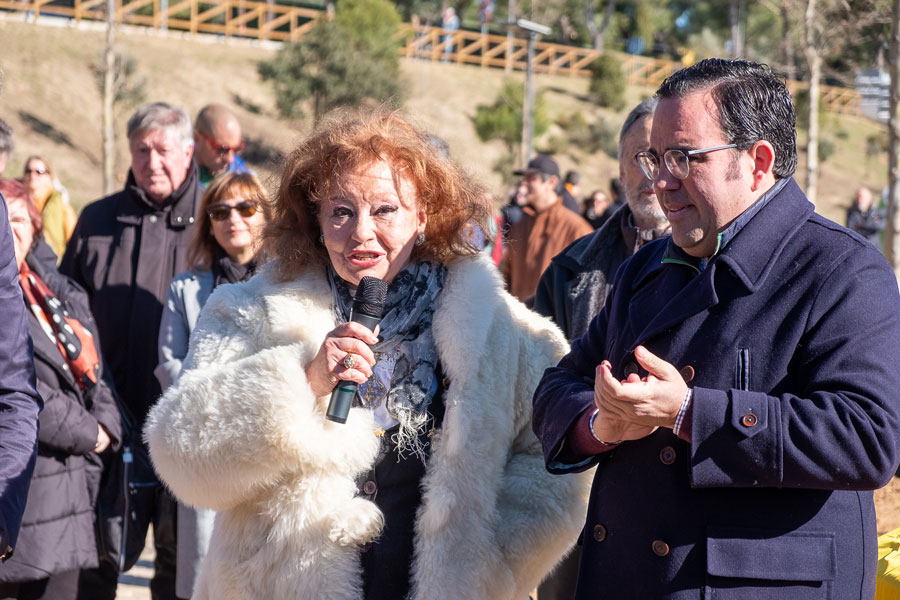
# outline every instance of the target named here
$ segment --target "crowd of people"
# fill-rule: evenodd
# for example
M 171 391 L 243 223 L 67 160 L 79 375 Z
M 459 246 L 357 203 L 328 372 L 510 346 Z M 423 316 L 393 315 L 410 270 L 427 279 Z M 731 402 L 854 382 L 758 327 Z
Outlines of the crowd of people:
M 871 241 L 852 231 L 884 222 L 862 189 L 844 228 L 817 215 L 792 177 L 797 161 L 793 105 L 785 83 L 761 64 L 710 58 L 676 73 L 628 113 L 619 135 L 617 176 L 609 188 L 582 197 L 580 176 L 540 153 L 519 171 L 508 203 L 496 217 L 488 192 L 453 160 L 447 144 L 395 112 L 376 109 L 338 110 L 321 120 L 285 159 L 272 197 L 243 161 L 241 124 L 225 105 L 206 105 L 193 121 L 183 109 L 159 102 L 140 106 L 126 123 L 131 165 L 123 190 L 85 206 L 77 219 L 44 157 L 28 157 L 22 180 L 0 179 L 1 208 L 10 225 L 0 228 L 0 302 L 7 325 L 0 332 L 0 598 L 114 599 L 119 575 L 136 562 L 151 526 L 156 560 L 150 588 L 154 600 L 284 598 L 395 600 L 459 597 L 496 600 L 590 600 L 602 598 L 872 598 L 875 587 L 875 524 L 872 491 L 888 482 L 900 464 L 900 373 L 900 295 L 892 270 Z M 326 417 L 332 393 L 349 391 L 354 399 L 345 423 Z M 353 318 L 357 310 L 381 314 L 374 329 Z M 0 126 L 0 162 L 14 148 Z M 371 278 L 383 281 L 383 300 L 369 297 Z

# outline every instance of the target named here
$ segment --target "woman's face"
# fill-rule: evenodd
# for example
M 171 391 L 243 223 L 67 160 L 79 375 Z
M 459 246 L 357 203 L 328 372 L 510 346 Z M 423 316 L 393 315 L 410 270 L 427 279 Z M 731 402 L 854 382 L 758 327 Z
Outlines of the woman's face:
M 250 260 L 254 256 L 265 218 L 255 198 L 245 198 L 240 195 L 240 190 L 236 189 L 230 194 L 226 193 L 224 200 L 208 205 L 206 210 L 210 217 L 211 231 L 214 238 L 231 259 L 242 264 Z
M 424 207 L 419 207 L 417 194 L 411 181 L 405 176 L 395 176 L 387 162 L 381 160 L 339 177 L 330 196 L 320 204 L 318 219 L 331 264 L 340 277 L 355 287 L 364 276 L 372 276 L 389 282 L 408 265 L 417 235 L 425 232 L 426 218 Z
M 7 202 L 9 222 L 13 233 L 15 254 L 17 266 L 20 267 L 31 248 L 34 238 L 34 231 L 33 226 L 25 200 L 20 198 L 8 198 Z
M 25 166 L 23 176 L 23 181 L 32 197 L 39 201 L 43 201 L 52 188 L 52 177 L 46 164 L 41 159 L 31 159 Z

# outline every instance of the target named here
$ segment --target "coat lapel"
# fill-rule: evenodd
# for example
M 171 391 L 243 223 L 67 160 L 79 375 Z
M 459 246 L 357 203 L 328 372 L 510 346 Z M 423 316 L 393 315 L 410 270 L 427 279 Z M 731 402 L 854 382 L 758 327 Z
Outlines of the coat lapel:
M 662 263 L 663 249 L 657 247 L 657 255 L 637 278 L 628 310 L 629 323 L 633 332 L 639 332 L 635 339 L 635 346 L 718 304 L 722 298 L 737 294 L 752 293 L 762 284 L 787 242 L 813 211 L 813 207 L 802 195 L 796 183 L 792 179 L 778 194 L 751 219 L 718 256 L 711 260 L 705 270 L 699 273 L 691 265 L 674 262 Z

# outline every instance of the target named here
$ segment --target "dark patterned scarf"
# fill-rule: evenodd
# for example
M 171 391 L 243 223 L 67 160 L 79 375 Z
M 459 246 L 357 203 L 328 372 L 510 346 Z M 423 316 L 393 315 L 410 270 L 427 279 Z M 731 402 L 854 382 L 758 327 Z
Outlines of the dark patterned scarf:
M 248 280 L 256 272 L 256 263 L 255 259 L 251 259 L 248 263 L 242 265 L 235 262 L 229 256 L 217 243 L 216 245 L 211 268 L 214 278 L 214 288 L 222 284 L 235 283 Z
M 388 415 L 401 426 L 395 440 L 401 452 L 407 448 L 418 454 L 418 432 L 428 421 L 427 409 L 437 390 L 436 371 L 439 359 L 432 332 L 432 322 L 436 301 L 442 289 L 446 276 L 446 267 L 435 263 L 423 262 L 409 264 L 389 284 L 385 311 L 381 321 L 380 341 L 372 347 L 377 362 L 372 377 L 358 388 L 358 399 L 363 406 L 377 411 L 383 405 Z M 329 266 L 327 270 L 335 302 L 335 307 L 339 321 L 349 320 L 352 298 L 349 285 Z

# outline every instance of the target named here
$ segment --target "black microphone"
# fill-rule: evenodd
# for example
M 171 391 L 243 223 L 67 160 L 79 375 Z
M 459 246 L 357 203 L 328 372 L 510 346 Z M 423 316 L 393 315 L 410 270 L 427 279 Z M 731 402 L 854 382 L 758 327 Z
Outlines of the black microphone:
M 382 317 L 386 300 L 388 286 L 386 282 L 375 277 L 365 276 L 360 280 L 351 308 L 350 321 L 360 323 L 374 332 Z M 340 380 L 332 393 L 326 415 L 327 419 L 340 423 L 346 423 L 347 417 L 358 386 L 357 382 Z

